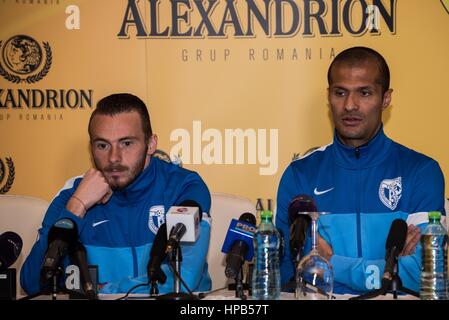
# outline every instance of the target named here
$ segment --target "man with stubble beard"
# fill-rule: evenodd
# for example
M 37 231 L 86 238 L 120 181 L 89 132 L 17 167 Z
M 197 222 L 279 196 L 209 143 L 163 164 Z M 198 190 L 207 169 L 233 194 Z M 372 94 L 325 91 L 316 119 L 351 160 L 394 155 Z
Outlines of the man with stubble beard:
M 149 253 L 159 228 L 165 221 L 165 214 L 171 206 L 179 205 L 186 201 L 197 203 L 204 217 L 200 224 L 200 236 L 194 245 L 182 245 L 182 277 L 192 291 L 206 291 L 211 289 L 211 281 L 206 260 L 210 236 L 210 221 L 208 213 L 210 209 L 210 193 L 206 185 L 198 174 L 152 156 L 157 149 L 157 137 L 152 131 L 149 115 L 146 105 L 137 96 L 122 93 L 108 96 L 100 100 L 91 116 L 88 128 L 90 139 L 91 154 L 95 167 L 88 170 L 84 175 L 70 179 L 55 197 L 48 209 L 39 232 L 39 238 L 25 262 L 21 272 L 21 285 L 29 295 L 40 291 L 40 270 L 48 245 L 48 234 L 51 227 L 58 221 L 64 218 L 69 218 L 76 222 L 80 242 L 85 246 L 89 264 L 98 265 L 99 275 L 100 293 L 125 293 L 137 283 L 145 283 Z M 159 286 L 159 293 L 173 292 L 173 272 L 165 262 L 161 267 L 167 276 L 165 284 Z M 141 286 L 135 292 L 149 292 L 148 286 Z M 65 265 L 69 264 L 66 258 Z

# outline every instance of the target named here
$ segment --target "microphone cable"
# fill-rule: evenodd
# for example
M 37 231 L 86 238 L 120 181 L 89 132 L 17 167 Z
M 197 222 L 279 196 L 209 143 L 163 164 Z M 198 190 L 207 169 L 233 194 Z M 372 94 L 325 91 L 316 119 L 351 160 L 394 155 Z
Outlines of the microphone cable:
M 169 265 L 171 268 L 175 276 L 180 280 L 182 284 L 186 289 L 191 296 L 196 297 L 196 296 L 189 288 L 185 282 L 177 271 L 175 265 L 174 267 L 174 263 L 170 261 Z M 130 294 L 136 289 L 143 286 L 148 286 L 151 284 L 149 280 L 148 282 L 144 283 L 138 284 L 130 288 L 124 296 L 117 299 L 115 300 L 127 300 L 129 295 Z M 158 296 L 153 296 L 149 295 L 149 296 L 143 298 L 154 298 Z M 200 297 L 200 295 L 197 296 Z
M 146 282 L 148 283 L 142 283 L 134 286 L 130 288 L 124 296 L 116 299 L 117 300 L 127 300 L 130 293 L 139 287 L 146 286 L 150 285 L 150 282 Z M 153 298 L 153 296 L 149 296 L 151 295 L 147 296 L 139 297 L 140 298 Z
M 227 289 L 227 286 L 220 288 L 210 291 L 206 292 L 202 292 L 198 294 L 198 298 L 201 299 L 202 299 L 209 295 L 210 294 L 223 290 Z

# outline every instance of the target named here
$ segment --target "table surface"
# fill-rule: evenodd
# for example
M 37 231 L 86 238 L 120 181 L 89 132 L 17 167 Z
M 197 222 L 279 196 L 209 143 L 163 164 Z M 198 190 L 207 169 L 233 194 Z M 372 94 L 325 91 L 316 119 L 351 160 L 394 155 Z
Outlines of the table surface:
M 235 297 L 235 291 L 224 289 L 212 292 L 204 297 L 202 300 L 217 300 L 238 301 L 242 299 Z M 123 294 L 99 294 L 99 300 L 117 300 L 125 296 Z M 129 300 L 153 300 L 155 297 L 149 297 L 148 294 L 129 294 Z M 281 295 L 280 300 L 296 300 L 293 293 L 282 292 Z M 334 294 L 335 300 L 347 300 L 355 295 L 343 294 Z M 394 300 L 393 296 L 394 295 L 390 294 L 378 296 L 371 300 Z M 419 298 L 409 295 L 400 295 L 396 300 L 419 300 Z M 50 300 L 52 299 L 51 295 L 43 295 L 32 299 L 35 300 Z M 57 294 L 57 300 L 68 300 L 69 296 L 65 294 Z M 252 296 L 248 296 L 247 300 L 252 300 Z M 16 299 L 22 298 L 24 296 L 20 296 Z

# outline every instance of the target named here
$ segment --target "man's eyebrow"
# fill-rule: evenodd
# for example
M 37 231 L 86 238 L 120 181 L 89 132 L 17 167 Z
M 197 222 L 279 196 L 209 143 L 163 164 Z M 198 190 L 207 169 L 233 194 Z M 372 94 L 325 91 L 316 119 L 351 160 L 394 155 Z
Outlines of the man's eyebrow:
M 366 85 L 358 87 L 355 88 L 356 90 L 371 89 L 371 90 L 376 88 L 375 87 L 371 85 Z M 337 89 L 346 90 L 350 90 L 350 89 L 340 85 L 332 85 L 331 84 L 330 89 Z
M 92 138 L 92 142 L 100 142 L 98 141 L 103 142 L 108 142 L 108 141 L 102 138 L 98 137 L 93 139 Z
M 120 138 L 119 141 L 130 140 L 134 140 L 139 139 L 135 136 L 128 136 L 126 137 Z
M 139 139 L 135 136 L 125 136 L 127 137 L 123 137 L 117 140 L 120 142 L 126 140 L 134 140 Z M 106 139 L 99 137 L 97 137 L 93 139 L 92 142 L 100 142 L 98 141 L 103 142 L 110 143 L 110 141 Z
M 348 90 L 348 89 L 339 85 L 330 85 L 330 89 L 337 89 Z

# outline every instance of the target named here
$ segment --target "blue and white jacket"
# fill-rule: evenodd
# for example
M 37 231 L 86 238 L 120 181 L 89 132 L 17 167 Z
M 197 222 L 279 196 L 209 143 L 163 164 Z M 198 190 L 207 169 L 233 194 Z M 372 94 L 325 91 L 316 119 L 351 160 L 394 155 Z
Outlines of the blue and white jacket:
M 291 163 L 283 174 L 277 193 L 277 202 L 276 225 L 283 236 L 285 248 L 281 264 L 281 278 L 283 284 L 288 282 L 294 274 L 294 266 L 290 256 L 289 239 L 288 206 L 292 199 L 301 194 L 313 195 L 318 210 L 331 213 L 320 217 L 318 229 L 320 234 L 332 247 L 333 255 L 330 261 L 334 272 L 334 292 L 355 294 L 371 290 L 379 287 L 385 264 L 385 244 L 392 221 L 401 218 L 412 224 L 423 228 L 428 221 L 426 212 L 436 210 L 444 214 L 444 178 L 437 161 L 403 146 L 393 141 L 385 135 L 382 127 L 376 136 L 365 145 L 357 148 L 349 147 L 342 144 L 334 133 L 333 144 L 322 147 Z M 399 274 L 404 286 L 415 291 L 419 290 L 421 263 L 421 247 L 419 244 L 414 255 L 399 257 Z
M 165 214 L 171 206 L 178 204 L 185 200 L 193 200 L 200 204 L 204 216 L 200 225 L 200 236 L 193 245 L 182 245 L 182 277 L 192 291 L 207 291 L 211 289 L 211 281 L 206 260 L 210 237 L 210 218 L 207 218 L 211 203 L 210 193 L 206 185 L 197 173 L 187 170 L 153 157 L 149 164 L 133 183 L 121 191 L 115 191 L 107 203 L 93 206 L 81 220 L 64 207 L 81 181 L 82 177 L 71 178 L 51 203 L 39 231 L 39 237 L 21 270 L 21 285 L 29 295 L 40 291 L 39 281 L 40 270 L 47 247 L 47 237 L 49 230 L 57 220 L 66 217 L 73 219 L 77 224 L 80 241 L 86 246 L 88 263 L 92 265 L 98 265 L 99 275 L 100 293 L 125 293 L 134 285 L 147 282 L 146 270 L 152 243 L 160 225 L 165 222 Z M 160 293 L 173 292 L 173 273 L 166 263 L 161 266 L 167 277 L 166 283 L 158 286 Z M 133 292 L 149 292 L 148 286 L 144 286 Z M 185 291 L 184 285 L 180 287 Z

